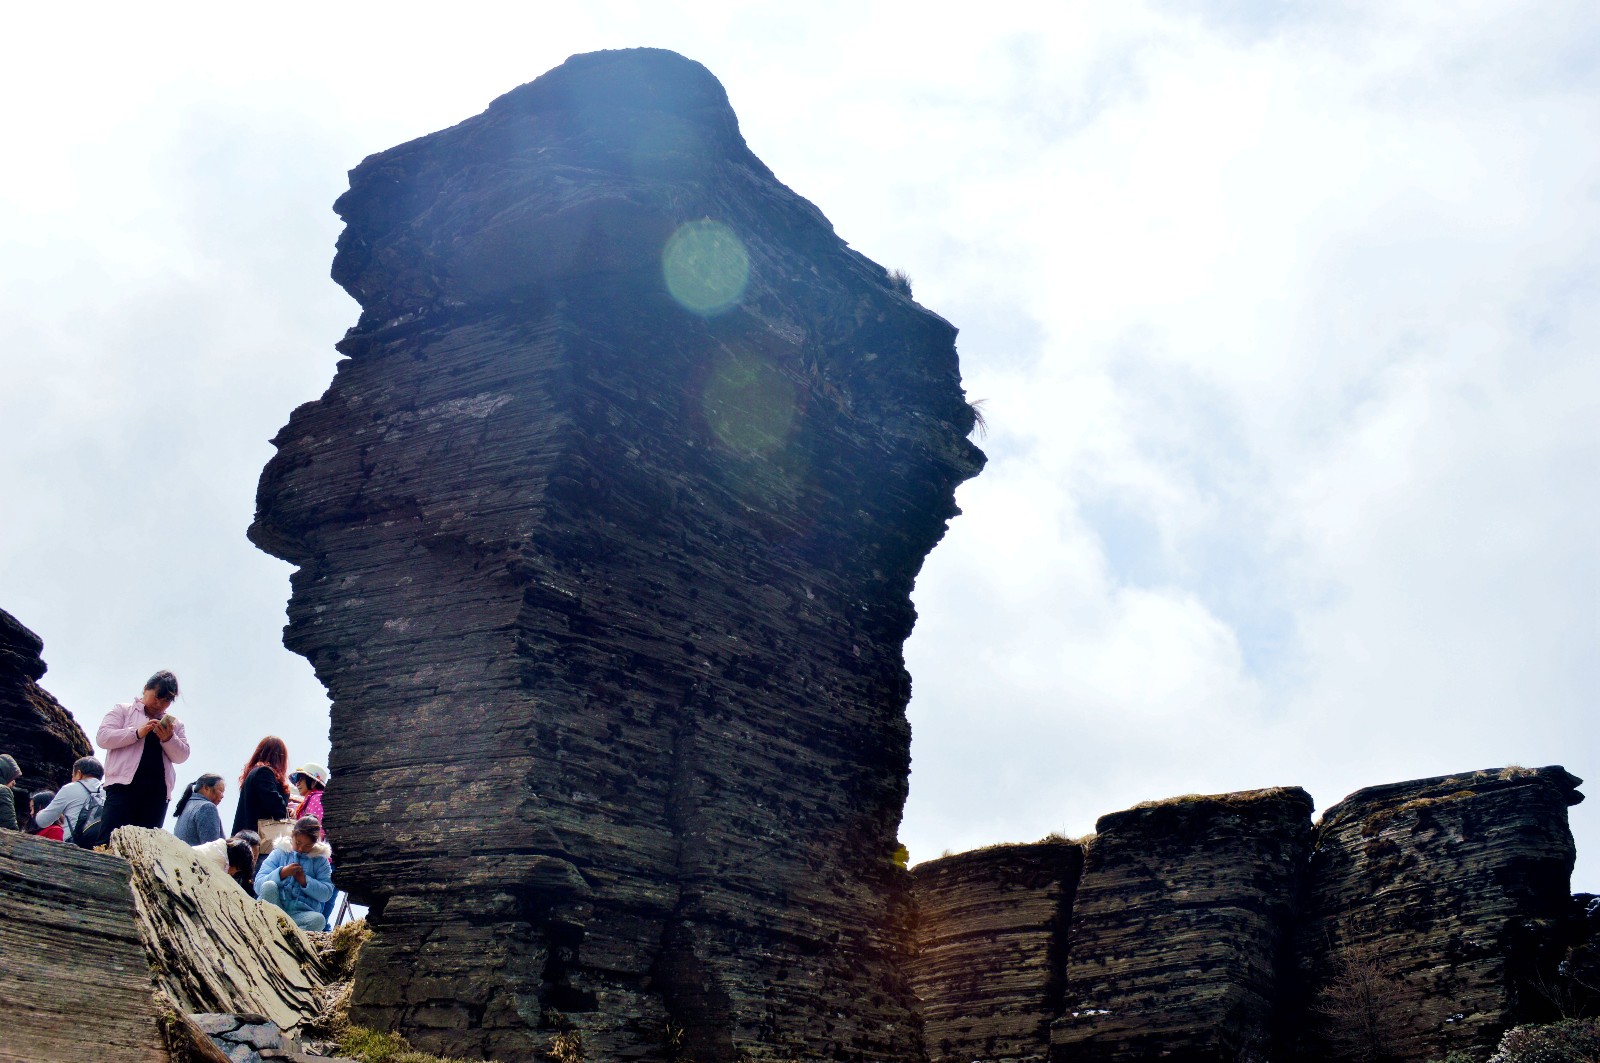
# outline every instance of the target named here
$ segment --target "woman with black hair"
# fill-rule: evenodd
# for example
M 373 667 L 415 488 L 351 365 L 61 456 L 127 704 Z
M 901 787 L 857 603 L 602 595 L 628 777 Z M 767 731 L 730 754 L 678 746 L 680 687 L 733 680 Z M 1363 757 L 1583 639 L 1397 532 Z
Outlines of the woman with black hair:
M 174 809 L 176 819 L 173 832 L 179 839 L 193 846 L 223 838 L 224 834 L 217 807 L 223 799 L 225 784 L 223 777 L 214 773 L 206 773 L 187 786 Z
M 232 837 L 225 839 L 218 838 L 193 847 L 196 855 L 226 874 L 250 895 L 254 897 L 253 878 L 257 861 L 256 853 L 260 837 L 252 831 L 244 831 Z
M 104 783 L 106 792 L 105 833 L 107 839 L 119 826 L 128 825 L 159 829 L 165 820 L 167 803 L 175 783 L 175 765 L 186 761 L 191 754 L 183 724 L 168 712 L 179 691 L 177 678 L 169 671 L 159 671 L 149 678 L 139 699 L 115 706 L 103 719 L 96 736 L 97 743 L 106 750 Z

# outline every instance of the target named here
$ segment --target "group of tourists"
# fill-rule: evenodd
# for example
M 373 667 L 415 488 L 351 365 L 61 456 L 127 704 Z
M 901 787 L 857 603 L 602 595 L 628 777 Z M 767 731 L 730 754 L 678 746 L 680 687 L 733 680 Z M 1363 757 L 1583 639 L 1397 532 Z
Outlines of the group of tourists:
M 281 738 L 269 736 L 260 741 L 239 775 L 239 798 L 230 833 L 224 836 L 219 807 L 227 787 L 221 774 L 204 773 L 185 787 L 174 809 L 174 834 L 255 897 L 281 908 L 304 930 L 324 929 L 336 896 L 330 845 L 322 838 L 323 792 L 330 775 L 320 764 L 307 764 L 289 772 L 287 747 Z M 70 782 L 57 791 L 42 790 L 28 795 L 29 818 L 24 828 L 11 793 L 22 771 L 13 756 L 0 753 L 0 829 L 18 830 L 92 849 L 103 844 L 119 826 L 162 828 L 177 775 L 176 766 L 189 760 L 190 748 L 182 722 L 168 712 L 180 691 L 174 674 L 161 670 L 148 680 L 139 699 L 115 706 L 101 721 L 95 741 L 105 752 L 104 763 L 90 755 L 75 762 Z

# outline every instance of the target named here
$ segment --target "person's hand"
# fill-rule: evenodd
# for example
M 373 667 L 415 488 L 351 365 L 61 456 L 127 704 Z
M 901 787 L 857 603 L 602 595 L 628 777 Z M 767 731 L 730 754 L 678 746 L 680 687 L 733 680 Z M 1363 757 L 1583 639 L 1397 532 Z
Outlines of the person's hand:
M 306 883 L 306 878 L 303 867 L 297 863 L 291 863 L 280 869 L 280 880 L 293 877 L 299 885 L 304 886 Z
M 148 720 L 136 729 L 136 736 L 142 740 L 158 726 L 158 721 L 152 720 Z
M 177 722 L 176 717 L 166 716 L 153 725 L 160 742 L 169 741 L 174 735 Z

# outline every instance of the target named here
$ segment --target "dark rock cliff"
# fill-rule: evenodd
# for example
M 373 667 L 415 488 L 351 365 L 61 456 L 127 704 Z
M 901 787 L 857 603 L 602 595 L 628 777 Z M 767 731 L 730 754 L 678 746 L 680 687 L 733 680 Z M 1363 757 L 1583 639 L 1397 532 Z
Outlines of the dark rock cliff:
M 39 788 L 57 788 L 69 781 L 74 760 L 94 753 L 87 736 L 69 712 L 36 682 L 48 671 L 41 657 L 43 640 L 9 613 L 0 609 L 0 752 L 14 756 L 23 772 L 14 795 L 19 798 Z M 19 823 L 27 820 L 26 800 L 18 800 Z
M 525 1058 L 559 1034 L 582 1041 L 587 1058 L 918 1058 L 921 1035 L 903 965 L 909 946 L 909 877 L 891 862 L 908 778 L 907 676 L 900 651 L 915 618 L 908 594 L 921 563 L 956 512 L 952 489 L 979 469 L 950 326 L 905 296 L 747 150 L 720 84 L 702 67 L 669 52 L 639 50 L 578 56 L 460 125 L 369 158 L 352 172 L 334 276 L 363 306 L 327 394 L 295 411 L 261 480 L 253 541 L 297 566 L 285 643 L 309 659 L 332 696 L 332 783 L 326 801 L 343 884 L 372 906 L 375 934 L 358 972 L 354 1014 L 435 1050 Z
M 1311 796 L 1296 787 L 1162 801 L 1101 817 L 1088 850 L 1073 914 L 1064 1011 L 1052 1028 L 1052 1059 L 1126 1061 L 1166 1057 L 1224 1061 L 1265 1055 L 1271 1046 L 1279 986 L 1276 976 L 1290 940 L 1295 899 L 1310 845 Z
M 917 947 L 911 968 L 913 985 L 921 1003 L 928 1052 L 934 1063 L 965 1063 L 973 1059 L 1044 1060 L 1049 1053 L 1051 1021 L 1061 1014 L 1064 988 L 1066 933 L 1083 864 L 1083 849 L 1073 842 L 1053 840 L 1033 845 L 1001 845 L 924 863 L 912 871 L 917 903 Z
M 1511 1024 L 1554 1019 L 1553 999 L 1562 928 L 1571 907 L 1570 878 L 1575 853 L 1565 810 L 1582 799 L 1576 778 L 1559 767 L 1479 771 L 1362 789 L 1326 811 L 1320 821 L 1297 952 L 1311 1013 L 1300 1052 L 1309 1059 L 1353 1059 L 1375 1054 L 1409 1059 L 1440 1058 L 1454 1049 L 1491 1049 Z M 1376 1008 L 1353 1006 L 1370 986 L 1378 987 Z
M 1567 895 L 1574 855 L 1566 809 L 1581 800 L 1577 779 L 1559 767 L 1474 772 L 1364 789 L 1329 809 L 1312 829 L 1310 797 L 1297 788 L 1166 800 L 1103 817 L 1083 849 L 1082 873 L 1064 918 L 1050 923 L 1043 913 L 1060 910 L 1064 881 L 1038 871 L 1069 866 L 1059 841 L 994 848 L 923 864 L 913 870 L 920 948 L 912 963 L 933 1057 L 1021 1062 L 1038 1058 L 1038 1043 L 1025 1032 L 1047 1024 L 1054 1063 L 1140 1059 L 1321 1061 L 1379 1059 L 1422 1063 L 1460 1049 L 1484 1058 L 1509 1027 L 1583 1012 L 1596 1002 L 1600 901 Z

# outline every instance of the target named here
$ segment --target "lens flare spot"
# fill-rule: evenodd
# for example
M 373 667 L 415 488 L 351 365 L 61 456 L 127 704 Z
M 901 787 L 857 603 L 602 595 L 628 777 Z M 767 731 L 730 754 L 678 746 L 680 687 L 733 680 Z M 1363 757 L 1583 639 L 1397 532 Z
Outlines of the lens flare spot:
M 703 409 L 707 422 L 720 441 L 731 450 L 747 455 L 767 456 L 784 447 L 796 417 L 796 393 L 792 384 L 763 360 L 753 357 L 730 357 L 720 362 L 708 378 L 703 397 Z
M 741 240 L 726 224 L 710 220 L 702 220 L 681 225 L 668 241 L 662 254 L 663 272 L 668 291 L 685 308 L 705 316 L 717 315 L 733 307 L 742 297 L 749 278 L 749 258 Z

